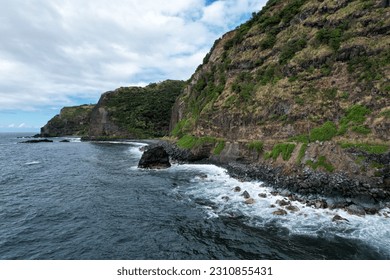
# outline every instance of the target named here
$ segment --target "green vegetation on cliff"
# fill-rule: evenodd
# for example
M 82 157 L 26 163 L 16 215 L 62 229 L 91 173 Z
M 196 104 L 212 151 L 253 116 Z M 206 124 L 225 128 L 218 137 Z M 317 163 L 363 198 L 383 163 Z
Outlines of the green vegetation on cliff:
M 100 106 L 106 110 L 110 122 L 117 126 L 120 134 L 134 138 L 147 138 L 160 137 L 168 135 L 169 125 L 171 114 L 171 109 L 177 97 L 183 90 L 185 82 L 181 81 L 168 80 L 163 82 L 150 84 L 145 87 L 123 87 L 106 95 Z
M 327 172 L 339 171 L 354 175 L 360 167 L 353 166 L 356 149 L 370 153 L 372 157 L 389 151 L 390 132 L 390 48 L 390 7 L 381 0 L 343 0 L 339 1 L 325 0 L 270 0 L 260 12 L 254 14 L 250 20 L 218 39 L 189 81 L 188 85 L 175 103 L 172 122 L 172 136 L 179 138 L 191 134 L 191 139 L 204 138 L 226 139 L 226 143 L 235 143 L 229 149 L 237 158 L 283 166 L 288 170 L 304 166 Z M 362 176 L 373 176 L 369 164 Z M 254 157 L 254 151 L 264 156 Z M 194 146 L 199 146 L 199 142 L 193 140 Z
M 280 142 L 301 135 L 307 135 L 308 141 L 328 141 L 340 136 L 347 138 L 352 135 L 362 141 L 366 139 L 378 139 L 382 141 L 390 141 L 386 128 L 390 126 L 389 118 L 377 122 L 373 116 L 386 115 L 384 109 L 389 107 L 389 93 L 390 37 L 387 31 L 390 25 L 389 8 L 384 6 L 380 0 L 370 2 L 359 0 L 348 1 L 280 0 L 270 0 L 261 12 L 255 13 L 251 19 L 216 41 L 210 52 L 189 81 L 189 86 L 179 98 L 180 119 L 173 123 L 173 136 L 181 136 L 185 134 L 206 135 L 228 139 L 252 139 L 257 135 L 269 135 L 264 140 L 271 140 L 274 136 Z M 238 132 L 230 127 L 243 127 Z M 282 129 L 288 125 L 290 129 Z
M 79 106 L 69 107 L 64 107 L 61 111 L 59 115 L 57 115 L 50 120 L 48 122 L 45 126 L 41 128 L 41 135 L 44 137 L 72 136 L 84 136 L 88 134 L 90 119 L 91 112 L 95 105 L 83 105 Z
M 163 82 L 150 84 L 145 87 L 122 87 L 114 91 L 107 92 L 102 95 L 97 105 L 85 105 L 74 107 L 66 107 L 61 110 L 61 114 L 56 116 L 51 120 L 42 128 L 41 133 L 44 136 L 53 136 L 76 135 L 84 136 L 89 139 L 105 140 L 123 138 L 147 138 L 160 137 L 168 135 L 170 119 L 173 105 L 177 97 L 182 91 L 185 85 L 184 81 L 167 80 Z

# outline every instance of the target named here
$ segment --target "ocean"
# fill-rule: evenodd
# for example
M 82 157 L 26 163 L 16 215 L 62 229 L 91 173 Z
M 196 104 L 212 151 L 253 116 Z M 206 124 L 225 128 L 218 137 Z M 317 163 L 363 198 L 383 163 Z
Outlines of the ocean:
M 180 260 L 207 259 L 297 259 L 390 259 L 390 219 L 386 217 L 390 209 L 382 209 L 379 215 L 360 217 L 350 215 L 342 210 L 317 209 L 293 202 L 300 211 L 281 216 L 271 214 L 278 208 L 271 208 L 277 201 L 285 198 L 271 194 L 272 190 L 259 181 L 243 182 L 229 176 L 225 169 L 213 165 L 175 164 L 167 170 L 139 170 L 137 165 L 142 153 L 139 149 L 147 144 L 141 141 L 101 143 L 81 142 L 79 138 L 54 138 L 54 143 L 20 144 L 28 134 L 4 134 L 0 135 L 0 259 L 7 260 L 21 259 L 56 260 L 132 260 L 175 259 Z M 246 205 L 241 194 L 245 190 L 256 200 L 254 205 Z M 336 214 L 346 218 L 348 222 L 331 222 Z M 58 142 L 63 139 L 69 139 L 68 143 Z M 238 186 L 242 192 L 233 191 Z

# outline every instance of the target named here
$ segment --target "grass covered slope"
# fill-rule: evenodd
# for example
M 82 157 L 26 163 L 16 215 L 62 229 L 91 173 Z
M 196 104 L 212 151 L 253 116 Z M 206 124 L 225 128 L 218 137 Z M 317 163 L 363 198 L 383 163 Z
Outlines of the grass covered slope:
M 379 184 L 390 186 L 389 167 L 386 155 L 389 151 L 390 139 L 390 9 L 387 1 L 345 0 L 338 1 L 324 0 L 270 0 L 261 12 L 254 14 L 250 20 L 216 41 L 213 47 L 191 78 L 187 87 L 175 103 L 171 121 L 172 135 L 179 139 L 190 136 L 194 139 L 212 138 L 227 142 L 220 155 L 235 153 L 233 157 L 282 167 L 287 174 L 301 172 L 304 168 L 326 172 L 344 172 L 352 177 L 373 178 Z
M 163 82 L 150 84 L 145 87 L 122 87 L 110 92 L 103 94 L 93 111 L 91 117 L 91 124 L 89 132 L 89 137 L 134 138 L 151 138 L 164 136 L 168 134 L 171 109 L 176 99 L 184 88 L 185 82 L 181 81 L 168 80 Z

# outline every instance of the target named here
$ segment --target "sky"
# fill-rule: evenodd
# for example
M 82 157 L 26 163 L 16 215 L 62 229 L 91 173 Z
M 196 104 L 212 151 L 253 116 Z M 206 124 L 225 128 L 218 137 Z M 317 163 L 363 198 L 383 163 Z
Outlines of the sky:
M 0 132 L 37 132 L 51 118 L 58 113 L 62 107 L 96 103 L 102 93 L 123 86 L 140 86 L 169 79 L 188 80 L 202 60 L 216 39 L 247 20 L 253 12 L 259 11 L 267 0 L 80 0 L 0 0 Z

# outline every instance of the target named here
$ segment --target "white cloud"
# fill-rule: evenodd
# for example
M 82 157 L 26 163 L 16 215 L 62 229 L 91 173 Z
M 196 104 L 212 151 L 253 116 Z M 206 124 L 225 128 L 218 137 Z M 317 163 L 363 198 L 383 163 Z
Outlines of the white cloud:
M 80 97 L 98 99 L 102 92 L 114 89 L 120 86 L 145 84 L 166 79 L 188 79 L 200 63 L 214 41 L 225 32 L 239 24 L 243 15 L 259 10 L 266 1 L 250 0 L 234 0 L 216 1 L 207 6 L 205 0 L 179 0 L 173 1 L 151 0 L 86 0 L 82 1 L 72 0 L 36 0 L 32 1 L 16 0 L 0 0 L 0 36 L 2 40 L 0 47 L 0 110 L 10 109 L 33 110 L 41 106 L 62 106 L 72 104 L 72 98 Z

